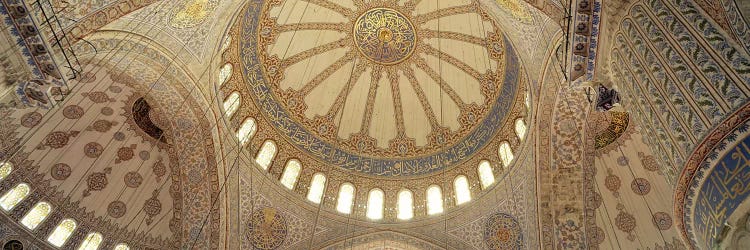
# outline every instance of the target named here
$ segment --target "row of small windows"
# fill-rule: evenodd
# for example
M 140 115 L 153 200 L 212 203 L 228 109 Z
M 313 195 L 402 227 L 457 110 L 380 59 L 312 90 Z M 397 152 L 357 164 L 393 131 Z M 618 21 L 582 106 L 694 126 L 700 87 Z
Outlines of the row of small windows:
M 36 229 L 49 215 L 52 211 L 52 206 L 44 200 L 35 204 L 22 218 L 20 222 L 23 226 L 30 230 Z M 0 197 L 0 207 L 3 211 L 8 212 L 12 211 L 16 206 L 28 196 L 31 190 L 30 186 L 25 183 L 20 183 Z M 61 247 L 66 243 L 77 227 L 77 223 L 72 219 L 67 218 L 61 221 L 47 237 L 47 242 L 56 247 Z M 91 231 L 77 249 L 80 250 L 97 250 L 103 241 L 103 236 L 99 233 Z M 12 165 L 9 163 L 0 163 L 0 182 L 12 172 Z M 119 244 L 113 249 L 118 250 L 130 250 L 126 244 Z

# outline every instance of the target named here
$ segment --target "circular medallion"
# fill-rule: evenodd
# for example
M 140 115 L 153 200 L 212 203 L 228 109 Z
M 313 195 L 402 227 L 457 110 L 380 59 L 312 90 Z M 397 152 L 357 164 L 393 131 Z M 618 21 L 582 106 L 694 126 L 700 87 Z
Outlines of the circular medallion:
M 137 172 L 128 172 L 124 178 L 125 185 L 131 188 L 136 188 L 140 186 L 143 180 L 143 177 Z
M 642 195 L 642 196 L 648 194 L 650 191 L 650 184 L 647 179 L 641 178 L 635 178 L 631 183 L 631 188 L 635 194 Z
M 84 152 L 86 156 L 92 158 L 96 158 L 100 156 L 103 152 L 103 147 L 101 144 L 94 142 L 90 142 L 84 146 Z
M 246 237 L 252 242 L 252 246 L 256 249 L 277 249 L 284 241 L 288 232 L 285 218 L 274 208 L 262 208 L 264 209 L 259 209 L 253 212 L 249 223 Z
M 84 111 L 82 107 L 75 105 L 72 105 L 68 106 L 63 109 L 63 116 L 69 119 L 78 119 L 82 117 L 84 113 Z
M 30 128 L 35 126 L 38 125 L 42 118 L 43 117 L 41 113 L 37 112 L 31 112 L 24 114 L 21 118 L 21 125 L 27 128 Z
M 672 224 L 672 220 L 671 216 L 667 213 L 663 212 L 658 212 L 653 214 L 653 222 L 656 227 L 660 230 L 668 230 L 671 228 Z
M 108 213 L 109 216 L 115 218 L 119 218 L 125 215 L 127 208 L 125 203 L 121 201 L 114 201 L 109 204 L 107 209 Z
M 101 114 L 106 115 L 104 116 L 109 116 L 113 114 L 114 114 L 114 110 L 112 108 L 108 107 L 103 107 L 101 110 Z
M 70 175 L 71 174 L 71 170 L 70 166 L 64 163 L 58 163 L 54 165 L 53 165 L 50 171 L 51 176 L 56 180 L 63 180 L 67 179 Z
M 155 197 L 151 197 L 153 198 L 150 198 L 144 203 L 143 210 L 147 215 L 152 217 L 159 214 L 161 211 L 161 202 Z
M 406 59 L 414 52 L 416 45 L 416 33 L 412 24 L 406 16 L 396 10 L 388 8 L 375 8 L 367 11 L 358 18 L 354 26 L 353 37 L 357 48 L 361 54 L 374 62 L 385 65 L 391 65 L 396 64 Z
M 517 220 L 511 215 L 503 213 L 497 213 L 488 218 L 485 225 L 484 234 L 484 239 L 488 249 L 521 249 L 522 245 L 522 234 L 520 226 Z

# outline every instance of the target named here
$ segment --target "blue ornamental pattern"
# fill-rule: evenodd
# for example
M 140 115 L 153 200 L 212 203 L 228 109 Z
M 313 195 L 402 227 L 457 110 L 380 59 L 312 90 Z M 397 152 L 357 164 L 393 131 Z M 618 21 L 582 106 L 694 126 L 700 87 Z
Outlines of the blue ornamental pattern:
M 259 17 L 262 17 L 263 1 L 259 0 L 252 0 L 247 10 L 240 19 L 242 30 L 240 36 L 240 58 L 243 63 L 241 69 L 247 86 L 252 94 L 253 101 L 279 133 L 285 135 L 288 141 L 304 152 L 326 163 L 365 175 L 387 177 L 407 177 L 431 174 L 461 162 L 480 150 L 489 143 L 505 122 L 507 113 L 511 109 L 519 84 L 520 68 L 518 59 L 510 42 L 504 37 L 505 42 L 506 68 L 502 88 L 489 113 L 481 123 L 462 140 L 440 152 L 429 155 L 411 158 L 399 159 L 385 159 L 363 156 L 340 149 L 309 132 L 301 125 L 295 122 L 288 112 L 275 99 L 258 56 L 257 46 Z

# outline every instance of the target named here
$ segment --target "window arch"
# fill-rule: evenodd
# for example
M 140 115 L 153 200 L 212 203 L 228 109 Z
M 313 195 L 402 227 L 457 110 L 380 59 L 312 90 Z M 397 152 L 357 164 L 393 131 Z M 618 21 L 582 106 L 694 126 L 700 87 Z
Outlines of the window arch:
M 233 92 L 226 98 L 223 104 L 223 106 L 225 114 L 225 118 L 231 118 L 233 114 L 237 111 L 240 105 L 241 99 L 240 101 L 240 96 L 238 92 Z
M 383 218 L 384 200 L 384 192 L 378 188 L 370 190 L 368 196 L 367 209 L 366 216 L 373 220 L 379 220 Z
M 38 202 L 22 219 L 20 223 L 28 228 L 28 229 L 33 230 L 48 216 L 51 211 L 51 205 L 46 202 Z
M 301 164 L 298 160 L 294 159 L 288 161 L 285 168 L 280 180 L 283 186 L 287 187 L 288 189 L 292 190 L 297 181 L 297 179 L 301 170 Z
M 471 195 L 468 182 L 466 176 L 460 175 L 454 179 L 454 188 L 456 199 L 456 204 L 459 205 L 467 202 L 471 200 Z
M 253 137 L 257 130 L 257 126 L 255 120 L 252 118 L 246 118 L 240 128 L 237 132 L 237 136 L 239 140 L 241 146 L 243 146 Z
M 228 49 L 231 44 L 232 38 L 230 35 L 227 35 L 226 38 L 225 38 L 221 48 L 220 51 L 222 53 Z
M 119 243 L 121 244 L 116 245 L 113 250 L 130 250 L 129 246 L 123 243 Z
M 65 219 L 57 226 L 47 239 L 48 242 L 54 246 L 58 247 L 62 247 L 68 239 L 72 234 L 75 229 L 76 229 L 77 225 L 75 221 L 71 219 Z
M 427 210 L 428 215 L 438 214 L 443 212 L 443 207 L 442 192 L 440 187 L 436 185 L 431 185 L 427 190 L 427 204 L 428 212 Z
M 103 238 L 101 234 L 97 233 L 89 233 L 81 244 L 78 250 L 97 250 L 102 242 Z
M 4 163 L 0 163 L 0 181 L 1 181 L 7 177 L 12 171 L 13 167 L 11 163 L 7 162 L 2 162 Z
M 504 166 L 506 167 L 509 166 L 514 157 L 513 153 L 509 144 L 507 141 L 503 141 L 505 142 L 502 142 L 500 146 L 499 145 L 498 153 Z
M 353 185 L 349 183 L 345 183 L 341 185 L 338 195 L 336 210 L 342 213 L 346 214 L 350 214 L 352 210 L 352 206 L 354 199 L 354 195 L 355 189 Z
M 407 220 L 413 218 L 413 193 L 409 190 L 403 190 L 398 193 L 398 211 L 397 218 L 403 220 Z
M 321 203 L 323 193 L 325 188 L 326 181 L 326 177 L 322 174 L 320 173 L 316 173 L 312 178 L 310 189 L 307 196 L 307 199 L 317 204 Z
M 525 93 L 525 100 L 524 100 L 527 110 L 530 110 L 531 104 L 531 100 L 530 91 L 527 90 Z
M 523 118 L 520 118 L 516 120 L 515 125 L 515 130 L 517 135 L 520 140 L 523 140 L 525 135 L 527 131 L 527 128 Z
M 230 77 L 232 75 L 233 67 L 231 63 L 226 63 L 219 71 L 218 79 L 219 85 L 220 86 L 224 85 Z
M 264 143 L 256 156 L 256 162 L 265 170 L 267 170 L 269 166 L 270 166 L 274 159 L 277 151 L 277 148 L 274 141 L 268 140 L 264 142 Z
M 10 211 L 28 195 L 30 191 L 29 185 L 25 183 L 20 183 L 10 190 L 4 195 L 0 198 L 0 206 L 4 211 Z
M 489 161 L 484 160 L 479 163 L 478 170 L 478 174 L 482 188 L 483 189 L 485 189 L 492 185 L 495 181 L 493 170 L 491 165 Z

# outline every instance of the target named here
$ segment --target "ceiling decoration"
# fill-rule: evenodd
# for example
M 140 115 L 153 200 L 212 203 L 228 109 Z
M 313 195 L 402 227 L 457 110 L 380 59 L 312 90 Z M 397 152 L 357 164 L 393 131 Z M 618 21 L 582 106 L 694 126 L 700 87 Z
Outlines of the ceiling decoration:
M 453 1 L 439 5 L 433 1 L 405 1 L 400 4 L 395 1 L 290 1 L 251 3 L 242 21 L 239 41 L 241 64 L 247 94 L 280 134 L 302 151 L 328 164 L 369 176 L 417 176 L 429 174 L 465 161 L 484 148 L 503 127 L 506 117 L 513 106 L 519 86 L 520 70 L 518 60 L 497 24 L 477 1 Z

